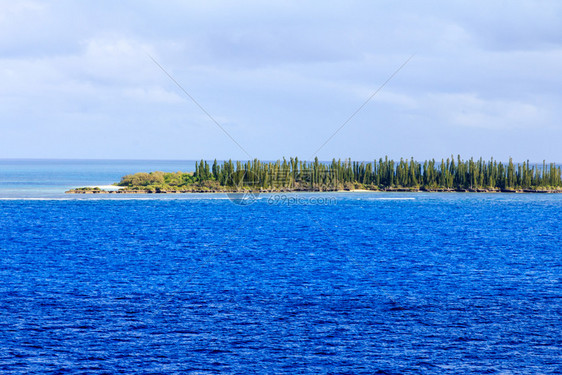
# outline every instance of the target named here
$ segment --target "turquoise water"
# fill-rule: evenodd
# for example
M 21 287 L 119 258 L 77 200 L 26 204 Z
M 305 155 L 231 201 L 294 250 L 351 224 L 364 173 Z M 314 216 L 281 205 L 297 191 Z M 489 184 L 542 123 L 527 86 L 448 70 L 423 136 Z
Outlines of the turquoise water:
M 159 161 L 95 160 L 12 160 L 0 159 L 0 198 L 15 198 L 19 197 L 38 198 L 65 198 L 64 191 L 72 188 L 93 185 L 108 185 L 119 181 L 121 177 L 127 174 L 139 172 L 149 172 L 157 170 L 169 172 L 183 171 L 188 172 L 195 170 L 195 161 Z
M 107 198 L 63 195 L 68 187 L 116 181 L 122 174 L 146 170 L 186 170 L 181 162 L 26 162 L 22 165 L 2 163 L 0 211 L 0 373 L 149 373 L 236 374 L 245 373 L 298 374 L 562 374 L 562 194 L 360 193 L 290 194 L 277 200 L 262 194 L 252 205 L 238 205 L 223 196 L 210 194 L 125 196 Z

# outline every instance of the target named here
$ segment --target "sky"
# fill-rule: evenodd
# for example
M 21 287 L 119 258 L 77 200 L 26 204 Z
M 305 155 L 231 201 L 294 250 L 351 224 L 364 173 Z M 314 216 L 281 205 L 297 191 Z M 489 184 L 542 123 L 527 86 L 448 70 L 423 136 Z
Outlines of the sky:
M 558 1 L 249 1 L 23 1 L 0 0 L 0 158 L 156 159 L 276 159 L 298 155 L 301 160 L 343 158 L 369 161 L 387 155 L 392 158 L 439 159 L 452 155 L 486 158 L 562 162 L 562 2 Z

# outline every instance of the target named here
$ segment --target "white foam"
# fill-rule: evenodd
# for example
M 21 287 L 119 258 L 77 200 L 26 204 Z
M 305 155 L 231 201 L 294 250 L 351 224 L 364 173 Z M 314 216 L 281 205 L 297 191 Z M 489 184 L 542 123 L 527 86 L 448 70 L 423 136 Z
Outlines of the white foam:
M 396 201 L 405 200 L 414 200 L 417 198 L 409 197 L 404 197 L 396 198 L 394 197 L 384 198 L 380 197 L 382 198 L 367 198 L 363 200 L 398 200 Z

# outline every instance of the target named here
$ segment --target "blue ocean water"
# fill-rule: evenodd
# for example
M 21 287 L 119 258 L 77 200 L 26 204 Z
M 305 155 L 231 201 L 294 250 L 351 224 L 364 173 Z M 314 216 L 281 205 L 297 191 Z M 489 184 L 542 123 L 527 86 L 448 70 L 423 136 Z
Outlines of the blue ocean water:
M 65 198 L 64 191 L 73 188 L 94 185 L 109 185 L 120 180 L 123 175 L 139 172 L 149 172 L 157 170 L 169 172 L 183 171 L 188 172 L 195 170 L 195 161 L 108 160 L 39 160 L 22 159 L 18 160 L 0 159 L 0 198 Z
M 151 195 L 120 198 L 43 197 L 39 200 L 23 196 L 0 199 L 0 373 L 181 373 L 204 374 L 228 373 L 315 374 L 549 374 L 562 373 L 562 195 L 532 194 L 382 193 L 293 194 L 280 201 L 263 194 L 253 205 L 239 206 L 219 195 Z

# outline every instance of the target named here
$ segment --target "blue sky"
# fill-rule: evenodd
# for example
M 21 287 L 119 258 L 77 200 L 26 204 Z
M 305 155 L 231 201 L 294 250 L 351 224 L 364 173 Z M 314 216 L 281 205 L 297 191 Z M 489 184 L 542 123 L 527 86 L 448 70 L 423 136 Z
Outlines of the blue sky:
M 369 160 L 386 155 L 391 157 L 440 158 L 453 154 L 488 158 L 562 162 L 562 2 L 552 1 L 241 1 L 237 2 L 215 1 L 0 1 L 0 158 L 247 159 L 247 155 L 231 140 L 148 58 L 149 53 L 197 100 L 252 157 L 269 159 L 295 155 L 307 160 L 392 73 L 414 53 L 414 58 L 318 153 L 319 159 L 346 158 Z

